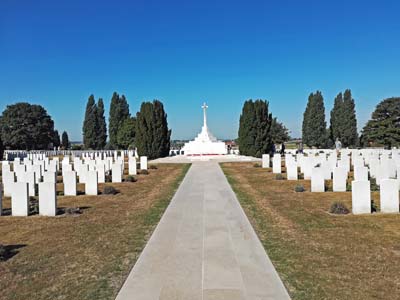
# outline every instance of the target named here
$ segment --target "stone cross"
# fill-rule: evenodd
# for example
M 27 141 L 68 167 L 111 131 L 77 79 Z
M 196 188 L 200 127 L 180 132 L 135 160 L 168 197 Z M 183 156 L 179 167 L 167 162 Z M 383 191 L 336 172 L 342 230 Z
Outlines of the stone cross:
M 204 127 L 208 126 L 207 125 L 206 109 L 208 108 L 207 104 L 204 102 L 202 106 L 204 117 Z

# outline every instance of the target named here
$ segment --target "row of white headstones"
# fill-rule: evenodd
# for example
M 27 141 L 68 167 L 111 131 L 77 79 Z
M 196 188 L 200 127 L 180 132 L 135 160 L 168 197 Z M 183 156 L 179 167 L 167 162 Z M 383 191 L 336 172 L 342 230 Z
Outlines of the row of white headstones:
M 39 215 L 48 216 L 55 216 L 57 213 L 57 194 L 56 189 L 57 179 L 57 175 L 60 169 L 60 162 L 58 156 L 51 159 L 44 154 L 30 154 L 22 160 L 17 157 L 13 162 L 5 161 L 2 162 L 2 181 L 3 193 L 5 197 L 11 197 L 11 216 L 29 216 L 29 202 L 30 196 L 36 196 L 36 186 L 38 191 L 39 205 Z M 71 163 L 70 156 L 65 156 L 61 162 L 62 180 L 64 187 L 64 196 L 77 196 L 77 176 L 80 183 L 85 184 L 85 195 L 98 195 L 98 183 L 105 183 L 106 173 L 111 172 L 113 183 L 121 183 L 125 165 L 125 152 L 115 152 L 111 154 L 91 152 L 93 153 L 83 153 L 81 157 L 74 157 Z M 137 175 L 137 154 L 132 151 L 126 151 L 128 158 L 128 175 Z M 140 159 L 140 170 L 147 170 L 148 166 L 147 156 L 142 156 Z M 0 216 L 2 213 L 2 194 L 0 188 Z
M 366 214 L 371 213 L 371 192 L 369 176 L 376 179 L 376 183 L 380 186 L 380 210 L 384 213 L 399 213 L 400 164 L 400 150 L 368 149 L 356 150 L 342 149 L 340 155 L 340 159 L 338 159 L 337 152 L 333 150 L 319 149 L 321 150 L 306 150 L 307 157 L 302 154 L 296 154 L 295 151 L 287 151 L 284 158 L 285 162 L 287 176 L 287 180 L 298 180 L 298 167 L 303 174 L 305 180 L 311 180 L 311 192 L 325 192 L 325 180 L 333 180 L 333 192 L 346 192 L 348 175 L 353 165 L 354 179 L 351 183 L 352 193 L 352 212 L 355 214 Z M 282 156 L 275 154 L 272 159 L 272 172 L 276 174 L 281 174 Z M 270 156 L 266 153 L 262 158 L 262 165 L 265 169 L 270 166 Z

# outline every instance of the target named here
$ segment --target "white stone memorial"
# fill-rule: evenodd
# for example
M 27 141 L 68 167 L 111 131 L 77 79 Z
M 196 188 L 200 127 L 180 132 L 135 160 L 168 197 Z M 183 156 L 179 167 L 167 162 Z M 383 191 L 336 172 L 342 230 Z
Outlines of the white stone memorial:
M 43 182 L 39 183 L 39 215 L 46 216 L 56 216 L 57 212 L 57 205 L 56 188 L 56 184 L 52 182 Z
M 312 169 L 311 180 L 311 192 L 325 192 L 325 183 L 323 169 L 320 167 L 316 167 Z
M 295 162 L 291 162 L 286 164 L 287 180 L 298 180 L 298 171 L 297 164 Z
M 63 178 L 64 186 L 64 195 L 67 196 L 76 196 L 77 194 L 77 190 L 76 186 L 77 182 L 76 177 L 76 172 L 74 171 L 65 171 L 64 174 Z
M 114 163 L 112 166 L 112 182 L 115 183 L 121 183 L 122 181 L 121 165 L 117 163 Z
M 29 212 L 29 200 L 28 187 L 28 183 L 24 182 L 16 182 L 12 184 L 11 201 L 11 210 L 12 216 L 28 216 Z
M 85 194 L 88 195 L 97 195 L 98 193 L 98 178 L 97 171 L 88 171 L 87 174 L 85 186 Z
M 281 172 L 281 158 L 280 154 L 275 154 L 273 157 L 273 170 L 272 170 L 274 174 L 280 174 Z
M 270 166 L 270 158 L 269 154 L 263 154 L 262 157 L 262 168 L 269 168 Z
M 370 182 L 368 181 L 352 181 L 352 208 L 353 214 L 367 214 L 371 213 L 371 201 Z
M 148 167 L 147 156 L 141 156 L 140 159 L 140 169 L 143 170 L 147 170 Z
M 342 167 L 336 167 L 333 172 L 333 192 L 346 192 L 346 188 L 347 184 L 348 173 L 346 169 Z
M 129 157 L 128 165 L 128 169 L 129 175 L 137 175 L 137 163 L 135 158 L 133 157 Z
M 201 131 L 196 138 L 192 141 L 186 143 L 182 149 L 185 155 L 190 155 L 188 156 L 197 155 L 223 155 L 228 153 L 227 148 L 224 142 L 218 141 L 213 135 L 208 128 L 207 123 L 207 119 L 206 110 L 208 107 L 205 102 L 202 107 L 203 109 L 203 126 Z
M 380 202 L 381 212 L 386 213 L 398 213 L 399 211 L 399 195 L 398 184 L 397 180 L 393 179 L 382 179 L 380 185 Z

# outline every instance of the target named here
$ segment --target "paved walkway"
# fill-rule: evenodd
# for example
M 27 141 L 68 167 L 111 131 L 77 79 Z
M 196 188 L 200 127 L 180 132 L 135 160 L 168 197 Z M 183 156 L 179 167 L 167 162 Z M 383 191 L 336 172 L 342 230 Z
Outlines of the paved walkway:
M 191 167 L 169 206 L 118 295 L 117 300 L 221 300 L 255 299 L 253 300 L 279 299 L 290 299 L 281 281 L 252 228 L 237 199 L 218 164 L 212 162 L 194 162 Z

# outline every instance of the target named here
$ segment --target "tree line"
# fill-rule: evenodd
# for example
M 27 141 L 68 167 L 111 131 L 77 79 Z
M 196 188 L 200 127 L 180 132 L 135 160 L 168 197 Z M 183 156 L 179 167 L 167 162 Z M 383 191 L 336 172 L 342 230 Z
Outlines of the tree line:
M 246 101 L 243 106 L 239 122 L 238 141 L 240 148 L 240 154 L 249 156 L 260 157 L 264 154 L 273 152 L 274 144 L 284 142 L 290 139 L 288 129 L 269 112 L 269 101 L 259 99 L 254 101 L 251 99 Z
M 139 111 L 135 116 L 131 116 L 128 103 L 125 96 L 114 92 L 111 99 L 110 106 L 108 124 L 109 125 L 108 132 L 109 141 L 107 144 L 107 128 L 104 113 L 104 104 L 101 98 L 96 103 L 93 95 L 89 96 L 86 108 L 82 130 L 83 134 L 83 141 L 85 149 L 132 149 L 136 147 L 140 154 L 148 156 L 150 159 L 169 155 L 171 130 L 168 128 L 167 115 L 164 110 L 163 104 L 158 100 L 142 103 Z
M 377 106 L 370 119 L 361 131 L 361 136 L 358 135 L 356 114 L 355 107 L 355 102 L 349 88 L 342 95 L 341 91 L 335 98 L 333 107 L 330 113 L 330 124 L 328 128 L 325 119 L 325 109 L 323 96 L 321 92 L 317 91 L 309 95 L 307 105 L 303 115 L 302 134 L 302 142 L 310 147 L 329 148 L 333 146 L 336 140 L 340 141 L 343 147 L 354 147 L 381 146 L 391 147 L 394 146 L 400 146 L 400 98 L 391 98 L 382 100 Z

